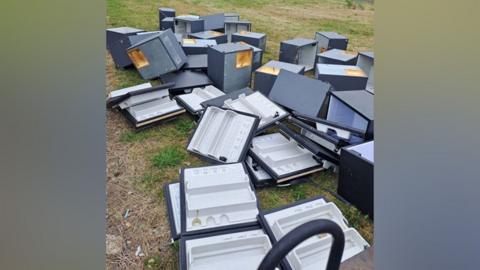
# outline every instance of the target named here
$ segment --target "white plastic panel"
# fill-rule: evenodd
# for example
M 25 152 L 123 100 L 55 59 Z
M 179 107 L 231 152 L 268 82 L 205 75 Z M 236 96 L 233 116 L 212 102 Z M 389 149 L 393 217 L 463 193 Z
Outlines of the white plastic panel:
M 145 103 L 130 107 L 126 110 L 135 118 L 136 122 L 140 122 L 160 116 L 168 114 L 184 109 L 178 105 L 176 101 L 172 100 L 168 97 L 163 97 L 165 98 L 158 99 Z
M 252 230 L 250 231 L 240 232 L 188 240 L 185 242 L 187 270 L 218 270 L 222 269 L 237 270 L 244 270 L 257 269 L 259 265 L 272 246 L 267 235 L 261 230 Z
M 347 147 L 348 150 L 351 150 L 356 152 L 362 156 L 364 158 L 368 160 L 372 163 L 374 163 L 374 141 L 370 141 L 365 143 L 364 143 L 353 146 Z
M 331 96 L 329 103 L 328 111 L 326 120 L 335 122 L 358 129 L 363 130 L 361 131 L 366 131 L 368 126 L 368 120 L 363 117 L 354 111 L 349 107 L 335 97 Z
M 175 227 L 177 233 L 180 233 L 181 229 L 181 225 L 180 220 L 181 216 L 180 203 L 180 185 L 179 183 L 176 183 L 168 185 L 170 197 L 170 201 L 172 206 L 173 219 Z
M 197 128 L 187 148 L 190 151 L 196 152 L 202 155 L 210 157 L 220 161 L 230 163 L 235 162 L 239 162 L 243 152 L 248 142 L 251 131 L 255 128 L 256 118 L 244 115 L 230 110 L 226 110 L 216 107 L 208 107 L 205 111 Z
M 144 89 L 147 89 L 152 87 L 151 83 L 145 83 L 141 84 L 125 88 L 117 90 L 112 91 L 108 94 L 108 98 L 113 98 L 125 95 L 129 93 L 129 92 L 136 91 Z
M 307 202 L 267 214 L 264 217 L 274 236 L 277 241 L 295 228 L 307 222 L 318 219 L 326 219 L 334 221 L 343 229 L 345 236 L 345 244 L 342 262 L 364 250 L 369 245 L 354 228 L 349 228 L 347 223 L 341 212 L 334 203 L 328 203 L 323 199 L 317 199 L 312 201 Z M 329 234 L 322 234 L 310 238 L 301 243 L 291 252 L 287 256 L 287 260 L 293 270 L 308 270 L 325 269 L 331 245 L 332 239 Z
M 287 259 L 294 270 L 310 270 L 325 269 L 327 264 L 330 250 L 332 243 L 332 236 L 328 236 L 306 245 L 297 247 L 295 250 L 287 255 Z M 344 231 L 345 242 L 344 252 L 341 260 L 342 262 L 350 258 L 363 251 L 369 245 L 354 228 L 350 228 Z
M 186 221 L 186 231 L 192 231 L 236 224 L 254 222 L 259 211 L 257 205 L 257 200 L 254 192 L 250 185 L 250 179 L 241 162 L 236 164 L 221 165 L 195 168 L 189 168 L 184 170 L 184 177 Z
M 158 90 L 141 94 L 129 97 L 118 105 L 121 109 L 125 109 L 129 107 L 152 101 L 156 99 L 160 99 L 168 96 L 169 94 L 168 89 L 164 89 L 162 90 Z
M 177 98 L 181 99 L 184 103 L 188 104 L 194 111 L 199 111 L 203 109 L 201 105 L 202 102 L 221 96 L 225 94 L 225 93 L 213 86 L 207 86 L 204 88 L 194 88 L 191 93 L 187 94 L 178 95 Z
M 251 170 L 251 171 L 255 176 L 255 178 L 259 181 L 266 181 L 271 179 L 271 176 L 262 168 L 258 165 L 256 168 L 256 171 L 253 167 L 253 159 L 249 156 L 247 156 L 245 162 L 247 167 L 248 166 Z
M 308 45 L 303 47 L 299 48 L 298 59 L 298 65 L 302 65 L 305 66 L 305 71 L 311 70 L 314 68 L 316 55 L 317 51 L 317 46 Z
M 312 153 L 305 149 L 298 146 L 297 142 L 292 139 L 288 139 L 280 133 L 274 133 L 256 137 L 252 141 L 252 146 L 251 151 L 255 153 L 265 164 L 279 176 L 300 171 L 321 165 L 313 158 Z
M 236 100 L 229 99 L 224 102 L 224 106 L 231 109 L 247 113 L 256 115 L 260 117 L 259 129 L 273 123 L 278 119 L 280 119 L 288 114 L 287 112 L 266 97 L 258 91 L 248 95 L 242 94 L 238 96 Z
M 330 129 L 335 131 L 338 137 L 345 139 L 349 139 L 351 135 L 351 133 L 350 131 L 335 127 L 333 127 L 333 126 L 321 123 L 316 123 L 316 129 L 325 133 Z

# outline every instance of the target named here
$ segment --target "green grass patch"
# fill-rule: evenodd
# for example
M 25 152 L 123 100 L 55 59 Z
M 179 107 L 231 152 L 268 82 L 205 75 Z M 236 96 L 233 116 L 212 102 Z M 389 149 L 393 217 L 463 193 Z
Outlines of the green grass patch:
M 154 166 L 160 169 L 164 169 L 163 168 L 176 166 L 181 164 L 183 160 L 187 157 L 187 155 L 184 150 L 180 146 L 174 145 L 170 146 L 168 146 L 164 148 L 157 154 L 152 158 L 152 162 Z
M 125 143 L 129 143 L 138 142 L 142 141 L 151 137 L 154 135 L 154 131 L 153 129 L 150 129 L 146 130 L 138 132 L 129 130 L 121 134 L 120 141 Z
M 191 119 L 185 118 L 180 118 L 175 122 L 175 126 L 177 130 L 181 135 L 185 136 L 190 134 L 194 127 L 195 126 L 193 121 Z

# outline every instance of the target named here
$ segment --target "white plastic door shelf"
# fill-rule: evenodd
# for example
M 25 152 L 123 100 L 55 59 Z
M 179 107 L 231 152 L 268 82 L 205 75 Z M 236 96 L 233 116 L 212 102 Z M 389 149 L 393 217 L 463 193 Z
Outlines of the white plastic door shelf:
M 168 184 L 166 187 L 166 192 L 165 192 L 168 208 L 169 219 L 171 230 L 172 240 L 176 240 L 181 232 L 181 223 L 180 218 L 181 218 L 180 195 L 180 183 L 176 183 Z
M 335 204 L 331 202 L 327 202 L 322 198 L 318 198 L 278 210 L 274 210 L 268 213 L 264 214 L 262 218 L 272 235 L 271 236 L 277 241 L 283 237 L 293 229 L 307 222 L 317 219 L 326 219 L 334 221 L 344 230 L 345 238 L 345 246 L 342 261 L 346 260 L 351 257 L 359 253 L 369 246 L 356 230 L 348 227 L 348 223 L 341 212 Z M 288 266 L 294 270 L 304 270 L 325 269 L 328 259 L 332 240 L 330 235 L 326 234 L 322 234 L 308 239 L 300 244 L 291 252 L 287 256 Z
M 136 124 L 137 127 L 156 121 L 157 121 L 185 112 L 183 108 L 178 105 L 176 101 L 172 100 L 168 97 L 163 97 L 165 98 L 158 99 L 127 108 L 126 110 L 134 119 L 137 123 Z
M 233 270 L 244 270 L 257 269 L 259 265 L 272 246 L 268 237 L 262 230 L 249 230 L 249 231 L 230 233 L 207 237 L 185 240 L 185 259 L 186 265 L 183 269 L 192 270 L 222 270 L 226 269 Z
M 252 146 L 251 151 L 256 159 L 265 165 L 264 169 L 269 170 L 278 178 L 277 182 L 285 181 L 301 176 L 296 173 L 304 175 L 309 169 L 316 170 L 321 170 L 321 164 L 313 158 L 313 154 L 307 150 L 299 146 L 297 142 L 291 139 L 288 139 L 280 133 L 271 134 L 255 137 L 252 141 Z M 288 179 L 280 179 L 285 177 Z
M 231 110 L 223 109 L 216 107 L 208 107 L 205 111 L 201 118 L 198 126 L 187 148 L 190 151 L 221 163 L 232 163 L 242 161 L 251 138 L 258 125 L 259 119 L 256 117 L 239 113 Z
M 255 223 L 257 215 L 259 211 L 256 197 L 254 191 L 251 186 L 249 177 L 242 163 L 183 169 L 182 176 L 183 190 L 184 194 L 183 205 L 185 209 L 185 217 L 182 217 L 185 227 L 181 229 L 188 233 L 195 231 L 222 227 L 230 225 Z
M 243 94 L 239 95 L 237 99 L 229 99 L 224 102 L 224 106 L 231 109 L 248 113 L 256 115 L 260 117 L 259 129 L 262 129 L 287 116 L 289 116 L 287 112 L 259 92 L 255 92 L 249 95 Z
M 165 98 L 163 97 L 168 97 L 169 94 L 168 89 L 161 89 L 163 90 L 158 90 L 141 94 L 133 96 L 130 97 L 118 104 L 121 110 L 137 105 L 151 101 L 158 99 Z
M 213 86 L 207 86 L 204 88 L 194 88 L 191 93 L 187 94 L 178 95 L 176 98 L 188 108 L 191 113 L 197 113 L 204 109 L 201 105 L 202 102 L 224 95 L 225 93 Z

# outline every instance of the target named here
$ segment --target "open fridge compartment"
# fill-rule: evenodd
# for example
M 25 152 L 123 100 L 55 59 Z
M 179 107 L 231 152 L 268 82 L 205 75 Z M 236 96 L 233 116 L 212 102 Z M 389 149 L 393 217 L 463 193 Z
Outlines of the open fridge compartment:
M 181 217 L 180 198 L 180 182 L 174 182 L 176 183 L 165 184 L 163 188 L 165 200 L 166 200 L 168 217 L 172 242 L 180 238 L 181 230 L 181 223 L 180 219 Z
M 315 65 L 316 57 L 317 47 L 316 43 L 307 45 L 298 48 L 298 65 L 304 66 L 305 67 L 305 71 L 309 71 L 314 69 Z
M 247 113 L 251 114 L 256 115 L 260 118 L 260 122 L 258 127 L 258 131 L 263 130 L 273 125 L 276 121 L 280 121 L 289 115 L 285 110 L 270 100 L 261 93 L 259 92 L 254 92 L 249 95 L 241 94 L 235 99 L 229 99 L 225 100 L 223 107 Z
M 199 121 L 199 123 L 187 147 L 187 150 L 203 158 L 216 163 L 234 163 L 243 161 L 248 150 L 249 145 L 257 129 L 259 122 L 258 116 L 253 115 L 228 109 L 224 109 L 211 106 L 206 108 Z
M 268 252 L 272 247 L 269 237 L 259 226 L 251 227 L 198 236 L 187 237 L 180 240 L 180 270 L 199 270 L 222 269 L 240 270 L 251 269 L 257 269 L 259 265 Z
M 182 235 L 190 235 L 235 228 L 251 226 L 257 224 L 256 218 L 259 212 L 258 202 L 248 174 L 243 163 L 236 163 L 232 164 L 227 164 L 203 167 L 182 169 L 180 179 L 181 225 Z
M 341 227 L 344 232 L 345 238 L 345 244 L 342 262 L 367 249 L 369 245 L 355 229 L 349 227 L 348 223 L 341 212 L 335 204 L 327 201 L 322 196 L 294 203 L 283 207 L 260 213 L 258 218 L 262 226 L 270 237 L 272 243 L 276 243 L 289 232 L 301 225 L 313 220 L 320 219 L 327 219 L 335 222 Z M 327 234 L 322 234 L 307 239 L 296 247 L 287 255 L 285 260 L 284 269 L 293 270 L 301 270 L 325 269 L 327 262 L 332 240 L 331 236 Z
M 250 150 L 251 157 L 266 171 L 272 176 L 276 183 L 281 183 L 295 179 L 322 170 L 322 163 L 319 162 L 310 151 L 306 149 L 295 140 L 291 138 L 288 138 L 279 133 L 274 133 L 255 137 L 252 141 L 252 146 Z
M 174 98 L 193 115 L 198 115 L 204 109 L 201 105 L 201 103 L 217 97 L 225 95 L 225 93 L 213 86 L 207 86 L 203 88 L 194 88 L 191 93 L 179 95 Z

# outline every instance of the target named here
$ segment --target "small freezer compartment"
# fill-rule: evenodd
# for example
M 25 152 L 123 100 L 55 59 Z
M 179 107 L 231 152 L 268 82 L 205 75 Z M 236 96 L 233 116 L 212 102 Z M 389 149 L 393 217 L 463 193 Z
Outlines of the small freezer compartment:
M 236 21 L 230 20 L 226 20 L 224 25 L 225 33 L 227 34 L 228 42 L 232 42 L 232 35 L 233 33 L 242 32 L 242 31 L 247 32 L 251 31 L 251 22 L 247 21 L 243 21 L 235 20 Z
M 228 164 L 194 168 L 185 168 L 181 170 L 180 190 L 181 206 L 182 210 L 181 219 L 182 236 L 187 235 L 197 234 L 234 228 L 252 226 L 257 224 L 256 218 L 259 212 L 258 202 L 253 188 L 250 182 L 249 176 L 243 163 Z
M 318 42 L 318 52 L 321 53 L 323 52 L 331 49 L 335 49 L 346 50 L 348 45 L 348 38 L 339 34 L 335 32 L 316 32 L 315 37 L 315 38 Z
M 358 53 L 344 50 L 335 49 L 331 49 L 331 50 L 326 51 L 317 55 L 317 63 L 329 64 L 348 65 L 356 65 L 357 61 Z
M 169 88 L 169 92 L 172 97 L 177 95 L 191 92 L 194 88 L 203 87 L 210 85 L 212 85 L 212 82 L 205 72 L 196 70 L 180 70 L 180 71 L 169 73 L 161 76 L 160 78 L 162 82 L 166 84 L 170 83 L 174 85 Z
M 214 31 L 212 30 L 207 30 L 209 31 L 205 31 L 196 33 L 191 33 L 189 34 L 189 38 L 197 39 L 210 40 L 215 40 L 217 44 L 220 44 L 227 43 L 227 35 L 221 32 Z
M 253 184 L 256 189 L 265 187 L 274 186 L 275 182 L 271 176 L 250 156 L 248 155 L 245 160 L 245 164 L 250 175 L 250 178 Z
M 315 68 L 315 64 L 317 52 L 317 41 L 315 40 L 300 38 L 294 39 L 281 42 L 280 47 L 279 60 L 285 62 L 304 66 L 306 71 L 312 70 Z
M 168 217 L 169 221 L 171 236 L 172 242 L 180 238 L 181 228 L 181 222 L 180 217 L 181 219 L 180 196 L 180 182 L 174 182 L 176 183 L 165 184 L 163 189 L 164 191 L 164 196 L 166 201 Z
M 253 86 L 255 90 L 259 91 L 266 96 L 269 96 L 270 92 L 279 73 L 281 69 L 283 69 L 294 73 L 304 75 L 304 66 L 297 65 L 278 61 L 272 60 L 267 63 L 259 68 L 255 70 L 254 82 Z
M 368 78 L 366 90 L 372 93 L 374 93 L 374 53 L 372 52 L 360 52 L 358 56 L 357 65 L 359 67 L 368 75 Z
M 126 50 L 131 44 L 129 37 L 137 34 L 138 33 L 144 32 L 144 30 L 135 28 L 127 27 L 120 27 L 114 28 L 106 29 L 107 48 L 110 53 L 113 60 L 117 68 L 125 68 L 133 64 L 128 56 Z
M 281 183 L 322 170 L 322 164 L 315 159 L 313 154 L 302 146 L 300 146 L 298 142 L 279 133 L 274 133 L 255 137 L 252 141 L 252 146 L 250 150 L 250 154 L 257 163 L 274 178 L 276 183 Z
M 187 55 L 207 54 L 207 50 L 209 46 L 210 47 L 217 45 L 217 43 L 215 40 L 205 39 L 186 39 L 185 37 L 182 41 L 182 47 L 184 51 Z
M 185 112 L 185 109 L 179 106 L 175 100 L 172 100 L 168 95 L 166 96 L 143 103 L 138 104 L 124 109 L 123 111 L 135 127 L 138 128 L 144 127 L 158 122 L 160 121 L 169 119 L 179 115 Z
M 242 41 L 238 42 L 234 42 L 232 43 L 241 44 L 249 47 L 253 49 L 252 67 L 252 71 L 257 69 L 260 67 L 261 67 L 263 59 L 263 50 L 257 47 L 251 45 Z
M 320 117 L 329 121 L 335 122 L 362 131 L 365 135 L 365 139 L 372 139 L 374 136 L 374 95 L 368 91 L 362 90 L 353 90 L 351 91 L 332 91 L 328 93 L 321 110 Z
M 206 236 L 189 237 L 180 241 L 180 270 L 211 270 L 213 269 L 250 270 L 257 269 L 265 256 L 272 247 L 269 237 L 262 230 L 257 227 L 253 227 L 246 230 L 236 230 L 223 232 Z
M 187 147 L 187 150 L 201 157 L 213 162 L 220 163 L 236 163 L 244 160 L 246 153 L 259 124 L 259 119 L 257 116 L 222 108 L 210 106 L 206 108 L 200 119 L 197 127 Z
M 260 118 L 260 122 L 258 128 L 259 131 L 267 128 L 272 125 L 277 121 L 281 120 L 289 115 L 287 112 L 259 92 L 255 92 L 249 95 L 243 94 L 239 95 L 237 99 L 229 99 L 224 102 L 224 107 L 227 108 L 247 113 L 259 116 Z
M 226 43 L 211 47 L 209 47 L 207 51 L 208 59 L 208 66 L 207 71 L 209 78 L 213 81 L 215 86 L 225 92 L 229 92 L 247 87 L 250 85 L 254 51 L 251 47 L 246 45 L 233 43 Z
M 194 88 L 190 94 L 184 94 L 176 96 L 176 100 L 192 114 L 197 115 L 204 109 L 201 105 L 202 102 L 221 96 L 226 95 L 221 91 L 213 86 L 207 86 L 203 88 Z
M 310 116 L 318 116 L 325 98 L 328 92 L 333 89 L 330 84 L 282 69 L 279 73 L 268 96 L 268 98 L 280 105 L 291 110 Z
M 174 25 L 175 33 L 181 34 L 183 38 L 187 38 L 189 33 L 192 33 L 204 31 L 204 20 L 202 19 L 198 16 L 192 15 L 181 15 L 174 18 Z
M 370 141 L 362 144 L 343 148 L 340 155 L 340 168 L 338 184 L 338 194 L 357 207 L 362 212 L 369 215 L 373 220 L 374 216 L 374 150 L 374 141 Z
M 178 43 L 175 36 L 171 30 L 166 30 L 150 37 L 143 39 L 139 42 L 134 44 L 127 49 L 127 53 L 135 67 L 145 81 L 146 80 L 153 79 L 170 72 L 178 70 L 186 63 L 187 58 L 181 47 Z
M 262 226 L 269 235 L 274 244 L 288 233 L 299 226 L 313 220 L 320 219 L 327 219 L 335 222 L 343 229 L 345 237 L 345 245 L 342 262 L 361 252 L 369 245 L 354 228 L 348 228 L 348 223 L 341 212 L 335 204 L 327 201 L 321 197 L 311 199 L 302 201 L 276 209 L 264 212 L 259 215 L 259 219 Z M 331 245 L 332 239 L 329 234 L 322 234 L 307 239 L 292 250 L 287 256 L 285 266 L 286 269 L 301 270 L 325 269 Z
M 324 64 L 317 64 L 316 68 L 315 75 L 318 80 L 324 81 L 330 83 L 336 91 L 355 90 L 361 90 L 366 88 L 368 77 L 363 70 L 356 66 L 346 65 Z

